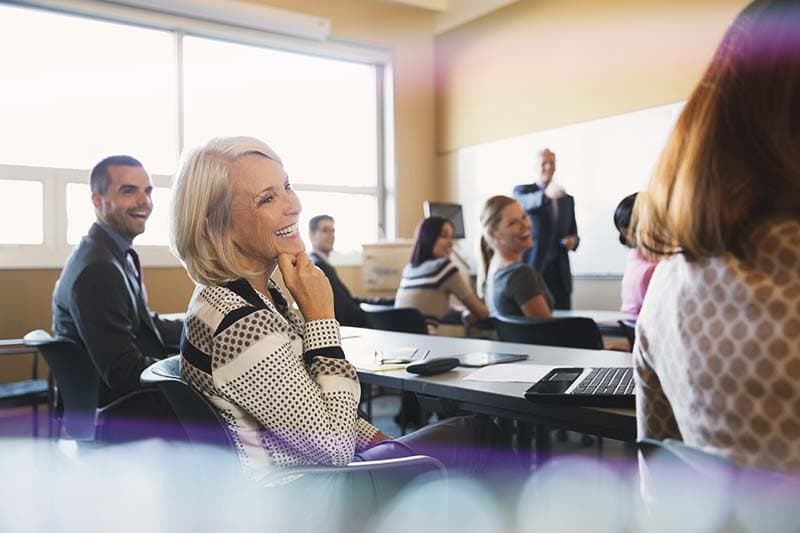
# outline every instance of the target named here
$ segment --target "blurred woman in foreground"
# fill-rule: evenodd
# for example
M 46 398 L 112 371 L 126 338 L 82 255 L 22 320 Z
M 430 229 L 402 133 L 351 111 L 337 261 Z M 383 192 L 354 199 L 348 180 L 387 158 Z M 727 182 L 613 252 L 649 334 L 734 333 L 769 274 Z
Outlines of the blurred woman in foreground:
M 646 192 L 637 201 L 637 241 L 642 254 L 660 262 L 652 279 L 637 324 L 637 343 L 634 351 L 637 379 L 637 412 L 639 437 L 681 439 L 688 444 L 755 466 L 800 472 L 800 225 L 800 2 L 785 0 L 757 0 L 746 7 L 729 28 L 706 71 L 683 110 Z

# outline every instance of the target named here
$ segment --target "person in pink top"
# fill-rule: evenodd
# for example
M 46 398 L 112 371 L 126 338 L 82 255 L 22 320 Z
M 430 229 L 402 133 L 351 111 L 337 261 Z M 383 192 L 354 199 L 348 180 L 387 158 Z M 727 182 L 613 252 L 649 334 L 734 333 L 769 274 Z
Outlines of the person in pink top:
M 657 263 L 644 258 L 637 249 L 634 235 L 635 227 L 631 228 L 631 219 L 637 193 L 624 197 L 618 205 L 614 214 L 614 222 L 619 234 L 619 241 L 630 249 L 621 285 L 621 310 L 627 320 L 636 321 L 638 317 L 649 284 Z

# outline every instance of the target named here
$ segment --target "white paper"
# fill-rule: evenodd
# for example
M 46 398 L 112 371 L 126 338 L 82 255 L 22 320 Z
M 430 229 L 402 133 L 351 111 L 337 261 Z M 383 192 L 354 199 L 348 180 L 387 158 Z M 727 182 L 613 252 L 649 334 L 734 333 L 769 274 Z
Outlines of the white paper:
M 490 365 L 479 369 L 464 378 L 465 380 L 499 382 L 511 382 L 534 383 L 538 381 L 554 368 L 557 367 L 549 365 L 509 363 L 507 364 L 500 364 Z
M 416 347 L 406 347 L 390 346 L 380 350 L 369 344 L 354 342 L 356 343 L 350 343 L 345 347 L 346 357 L 358 370 L 372 371 L 376 372 L 394 370 L 402 370 L 417 357 L 421 357 L 426 351 L 420 350 Z M 380 363 L 383 359 L 387 363 Z

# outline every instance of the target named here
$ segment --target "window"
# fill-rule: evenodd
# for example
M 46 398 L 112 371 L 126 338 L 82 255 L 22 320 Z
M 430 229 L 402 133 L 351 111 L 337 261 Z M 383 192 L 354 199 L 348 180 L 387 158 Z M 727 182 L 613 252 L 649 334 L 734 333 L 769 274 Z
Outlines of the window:
M 150 172 L 169 173 L 174 171 L 177 157 L 174 38 L 167 32 L 116 24 L 22 8 L 0 6 L 0 49 L 16 53 L 3 53 L 3 97 L 0 101 L 0 163 L 44 167 L 89 169 L 104 156 L 119 153 L 141 154 Z
M 6 202 L 4 207 L 0 212 L 0 243 L 16 245 L 33 245 L 42 244 L 44 239 L 43 218 L 43 183 L 35 181 L 7 180 L 0 180 L 0 198 L 13 199 Z
M 537 174 L 537 153 L 546 146 L 557 154 L 555 179 L 575 198 L 576 218 L 581 241 L 578 250 L 570 255 L 573 273 L 579 275 L 622 275 L 628 250 L 618 242 L 618 234 L 613 224 L 613 212 L 622 198 L 645 187 L 683 105 L 677 103 L 669 105 L 539 132 L 467 148 L 458 151 L 459 187 L 460 202 L 464 204 L 467 239 L 473 242 L 480 237 L 479 213 L 485 200 L 493 194 L 511 195 L 514 185 L 532 182 Z
M 104 156 L 125 153 L 140 159 L 152 176 L 154 209 L 144 234 L 135 239 L 147 264 L 178 265 L 168 252 L 169 185 L 183 148 L 200 144 L 212 136 L 249 135 L 264 139 L 280 156 L 304 206 L 304 225 L 309 217 L 324 212 L 335 216 L 340 229 L 336 249 L 352 261 L 362 242 L 375 241 L 383 224 L 384 169 L 392 166 L 386 156 L 383 86 L 389 54 L 340 43 L 307 43 L 238 28 L 99 4 L 93 8 L 103 20 L 30 8 L 0 5 L 0 48 L 17 52 L 2 56 L 4 98 L 0 102 L 0 193 L 14 200 L 12 209 L 0 214 L 0 264 L 7 266 L 59 266 L 95 219 L 88 184 L 89 169 Z
M 282 158 L 293 183 L 375 188 L 378 183 L 376 105 L 362 105 L 376 100 L 376 71 L 372 66 L 186 36 L 184 43 L 186 146 L 199 144 L 209 137 L 248 134 L 264 139 Z
M 374 229 L 378 227 L 378 219 L 377 206 L 373 196 L 365 194 L 354 194 L 311 191 L 304 191 L 299 194 L 303 208 L 300 217 L 300 228 L 304 238 L 307 242 L 308 220 L 315 215 L 326 214 L 333 217 L 335 221 L 336 235 L 334 250 L 339 258 L 356 250 L 360 251 L 363 240 L 364 228 Z M 373 235 L 372 242 L 376 240 L 377 235 Z

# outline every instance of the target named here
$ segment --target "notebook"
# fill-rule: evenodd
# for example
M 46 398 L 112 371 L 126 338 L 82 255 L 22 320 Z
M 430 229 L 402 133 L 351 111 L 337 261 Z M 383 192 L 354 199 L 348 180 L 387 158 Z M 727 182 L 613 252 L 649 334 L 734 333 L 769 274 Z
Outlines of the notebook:
M 632 367 L 604 367 L 594 368 L 572 367 L 560 367 L 552 370 L 526 391 L 525 396 L 529 401 L 540 403 L 574 404 L 590 406 L 635 408 L 635 401 L 633 371 Z
M 466 367 L 481 367 L 494 364 L 506 363 L 528 359 L 528 354 L 517 354 L 494 352 L 475 352 L 463 354 L 457 356 L 460 361 L 459 366 Z

